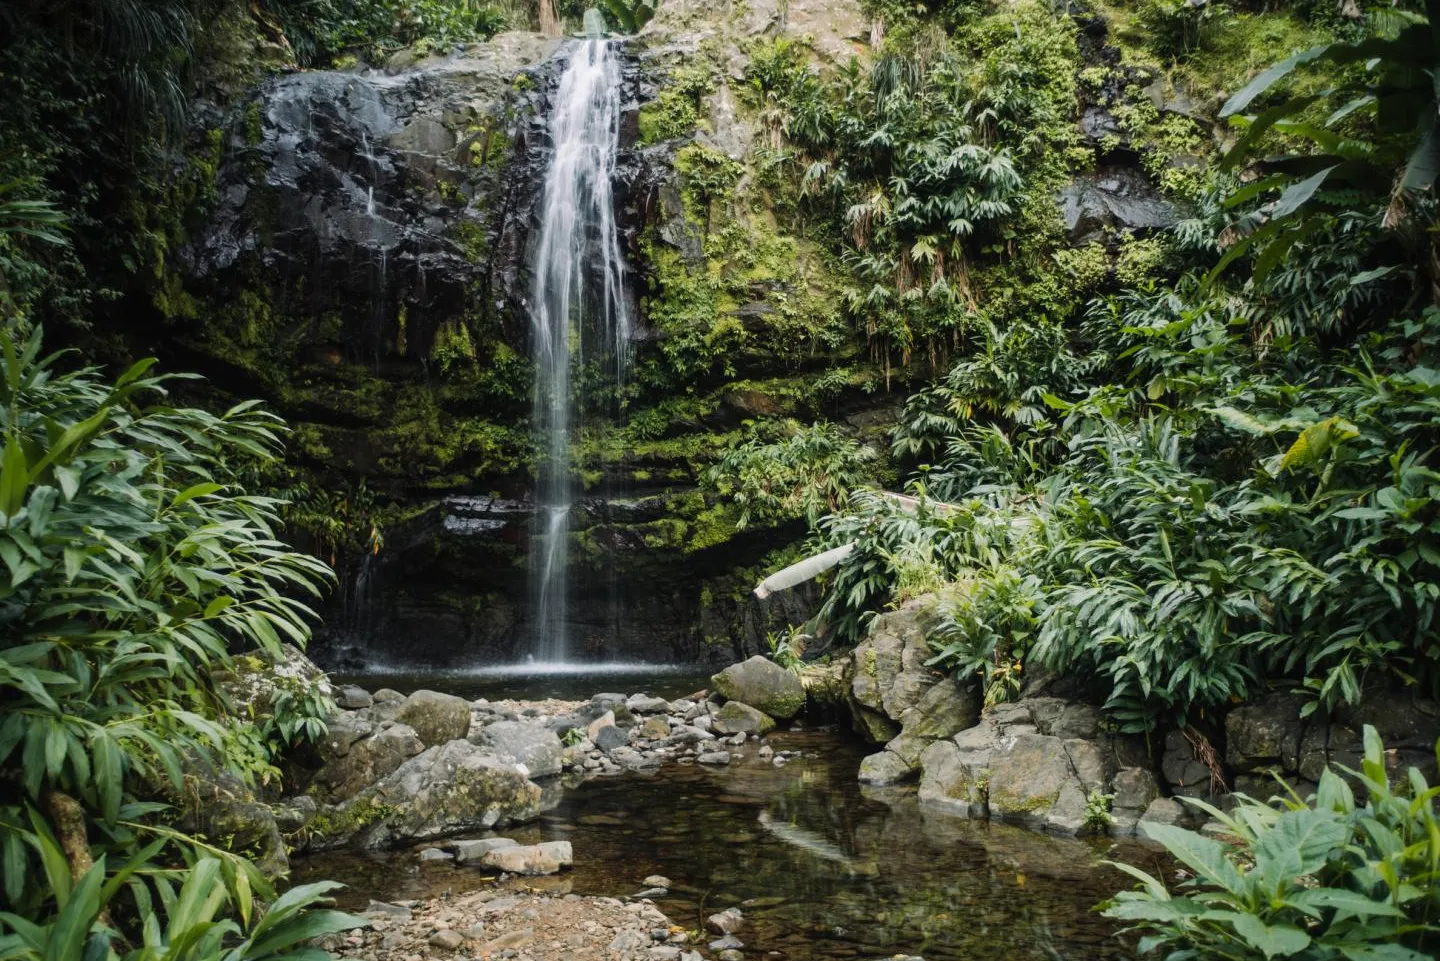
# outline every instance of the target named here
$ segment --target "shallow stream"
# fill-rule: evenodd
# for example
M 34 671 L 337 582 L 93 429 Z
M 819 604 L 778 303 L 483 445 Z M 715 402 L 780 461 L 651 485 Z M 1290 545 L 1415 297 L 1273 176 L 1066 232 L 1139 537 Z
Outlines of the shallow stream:
M 752 745 L 728 769 L 669 764 L 654 773 L 591 779 L 566 790 L 562 800 L 536 823 L 500 832 L 521 842 L 566 839 L 574 845 L 574 870 L 535 885 L 585 895 L 627 896 L 640 891 L 647 875 L 661 874 L 673 881 L 669 894 L 655 902 L 675 923 L 696 929 L 710 913 L 739 904 L 746 915 L 746 955 L 803 961 L 919 955 L 930 961 L 1022 960 L 1077 961 L 1128 957 L 1130 953 L 1092 908 L 1126 883 L 1123 875 L 1098 863 L 1110 847 L 957 818 L 919 806 L 912 789 L 868 789 L 855 780 L 863 748 L 841 733 L 777 732 L 765 740 L 774 750 L 803 752 L 781 768 L 760 757 Z M 361 908 L 370 899 L 397 900 L 455 894 L 493 883 L 488 872 L 443 863 L 422 865 L 412 850 L 379 855 L 333 854 L 300 859 L 295 866 L 301 879 L 330 877 L 350 884 L 343 906 Z M 1127 860 L 1151 859 L 1144 849 L 1126 845 Z

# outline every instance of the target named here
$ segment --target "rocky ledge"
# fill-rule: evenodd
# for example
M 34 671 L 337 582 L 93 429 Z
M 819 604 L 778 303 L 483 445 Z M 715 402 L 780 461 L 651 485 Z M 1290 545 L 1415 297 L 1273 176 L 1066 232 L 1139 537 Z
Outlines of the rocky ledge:
M 728 765 L 743 748 L 801 711 L 807 699 L 798 677 L 759 657 L 728 669 L 713 679 L 717 694 L 704 691 L 674 701 L 645 694 L 602 693 L 584 701 L 472 701 L 428 689 L 411 693 L 346 686 L 337 690 L 298 650 L 290 649 L 273 664 L 251 663 L 223 682 L 237 708 L 259 718 L 271 712 L 283 696 L 333 695 L 337 706 L 323 738 L 294 752 L 284 771 L 288 795 L 266 803 L 233 778 L 196 778 L 191 827 L 210 836 L 245 837 L 268 871 L 284 872 L 288 853 L 342 848 L 383 849 L 460 837 L 532 820 L 559 802 L 565 787 L 585 778 L 658 768 L 664 763 Z M 777 766 L 787 763 L 792 753 L 759 746 L 759 757 Z M 496 861 L 500 870 L 531 874 L 544 872 Z M 493 856 L 501 860 L 521 856 L 515 851 Z

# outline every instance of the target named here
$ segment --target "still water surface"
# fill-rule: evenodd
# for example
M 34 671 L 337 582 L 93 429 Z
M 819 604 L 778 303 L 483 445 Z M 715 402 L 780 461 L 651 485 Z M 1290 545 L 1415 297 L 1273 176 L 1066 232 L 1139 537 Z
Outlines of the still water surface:
M 1093 907 L 1126 883 L 1123 875 L 1097 864 L 1109 845 L 1053 838 L 1010 827 L 968 821 L 920 807 L 910 789 L 865 789 L 855 780 L 862 749 L 843 735 L 781 731 L 766 739 L 777 750 L 801 750 L 806 755 L 778 769 L 747 747 L 742 760 L 723 769 L 668 764 L 657 773 L 594 779 L 571 788 L 539 822 L 503 832 L 521 842 L 567 839 L 575 846 L 574 870 L 538 883 L 581 894 L 628 895 L 641 890 L 645 876 L 660 873 L 672 880 L 671 893 L 655 902 L 676 924 L 698 928 L 707 914 L 742 904 L 746 955 L 803 961 L 919 955 L 930 961 L 1095 961 L 1132 956 Z M 304 859 L 295 866 L 302 878 L 332 877 L 351 884 L 346 907 L 362 907 L 367 899 L 398 900 L 471 890 L 493 882 L 480 870 L 444 864 L 422 866 L 413 851 L 374 856 L 330 855 Z M 1125 856 L 1155 871 L 1150 853 L 1127 845 Z

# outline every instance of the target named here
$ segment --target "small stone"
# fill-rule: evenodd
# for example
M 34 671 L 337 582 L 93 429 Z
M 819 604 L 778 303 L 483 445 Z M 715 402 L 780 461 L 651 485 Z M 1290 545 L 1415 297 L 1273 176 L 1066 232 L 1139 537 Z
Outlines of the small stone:
M 340 689 L 335 699 L 337 706 L 343 709 L 356 710 L 370 708 L 375 704 L 374 699 L 369 692 L 359 686 L 349 685 Z
M 655 961 L 678 961 L 682 951 L 679 947 L 666 945 L 659 945 L 649 949 L 648 956 Z
M 437 848 L 429 848 L 422 851 L 419 857 L 422 862 L 429 862 L 448 861 L 453 860 L 454 855 L 444 850 Z
M 729 752 L 725 751 L 714 751 L 700 754 L 697 759 L 699 763 L 710 765 L 728 765 L 731 761 L 731 756 Z
M 737 908 L 730 908 L 708 917 L 706 923 L 708 929 L 718 934 L 729 935 L 740 929 L 743 925 L 744 921 L 742 913 Z
M 472 940 L 480 940 L 484 938 L 486 930 L 484 923 L 477 921 L 468 926 L 464 933 L 465 937 Z
M 495 837 L 496 838 L 469 839 L 452 842 L 449 846 L 455 853 L 456 860 L 462 862 L 480 860 L 487 853 L 494 850 L 518 846 L 516 842 L 509 838 Z
M 740 950 L 734 949 L 728 949 L 719 952 L 717 956 L 720 961 L 744 961 L 744 955 Z
M 762 745 L 758 751 L 758 756 L 762 759 L 768 760 L 774 756 L 774 749 L 768 745 Z
M 785 756 L 777 756 L 773 758 L 772 763 L 774 767 L 782 767 L 788 762 Z
M 638 899 L 642 899 L 663 897 L 668 894 L 668 889 L 664 887 L 650 887 L 640 891 L 634 897 Z
M 391 903 L 371 900 L 368 905 L 365 912 L 368 915 L 377 915 L 409 919 L 412 915 L 409 907 Z
M 460 948 L 464 942 L 464 937 L 456 931 L 450 930 L 439 930 L 430 936 L 428 943 L 433 946 L 448 951 L 454 951 Z
M 738 733 L 728 739 L 728 743 L 733 746 L 739 747 L 744 745 L 747 739 L 747 735 L 744 733 Z
M 646 877 L 642 883 L 647 887 L 669 888 L 673 885 L 670 879 L 661 875 L 655 874 Z
M 710 949 L 714 951 L 733 950 L 743 949 L 744 945 L 742 941 L 732 934 L 727 934 L 722 937 L 709 943 Z
M 647 946 L 648 938 L 639 931 L 627 929 L 617 933 L 610 943 L 608 950 L 613 953 L 627 954 Z

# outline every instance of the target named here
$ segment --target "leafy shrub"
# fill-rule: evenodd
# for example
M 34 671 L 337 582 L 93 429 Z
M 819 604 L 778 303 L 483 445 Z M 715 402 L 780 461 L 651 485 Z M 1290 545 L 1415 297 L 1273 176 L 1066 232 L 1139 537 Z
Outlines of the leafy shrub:
M 165 379 L 148 375 L 154 361 L 142 361 L 109 384 L 93 369 L 61 371 L 57 354 L 42 358 L 39 332 L 23 343 L 0 331 L 0 564 L 0 686 L 6 707 L 0 726 L 0 769 L 13 788 L 0 809 L 7 947 L 23 957 L 101 957 L 111 929 L 162 954 L 199 945 L 201 957 L 218 957 L 229 927 L 211 921 L 226 899 L 256 940 L 234 958 L 284 955 L 301 938 L 335 929 L 336 917 L 302 912 L 324 889 L 298 889 L 276 903 L 273 923 L 251 922 L 251 899 L 274 897 L 269 884 L 249 862 L 202 845 L 156 821 L 164 806 L 143 800 L 166 784 L 179 795 L 188 770 L 217 767 L 251 780 L 274 769 L 270 752 L 321 734 L 330 703 L 307 697 L 276 704 L 265 729 L 232 714 L 213 678 L 246 649 L 278 657 L 284 643 L 305 644 L 312 612 L 299 597 L 318 594 L 331 575 L 321 561 L 292 551 L 274 537 L 279 502 L 236 489 L 237 469 L 277 456 L 279 421 L 247 401 L 220 415 L 156 404 L 165 395 Z M 176 901 L 174 886 L 190 864 L 195 868 L 188 900 Z M 169 916 L 169 929 L 159 929 L 155 897 Z
M 845 436 L 832 424 L 818 424 L 798 429 L 782 441 L 767 444 L 757 437 L 728 450 L 703 476 L 705 485 L 734 501 L 741 509 L 740 528 L 756 520 L 767 522 L 805 517 L 813 522 L 824 513 L 840 509 L 852 488 L 866 482 L 877 454 L 870 448 Z
M 1242 961 L 1277 958 L 1419 961 L 1435 957 L 1440 938 L 1440 818 L 1435 803 L 1440 787 L 1432 787 L 1415 767 L 1398 783 L 1391 783 L 1377 731 L 1367 725 L 1364 732 L 1365 754 L 1361 772 L 1349 771 L 1366 797 L 1361 803 L 1341 775 L 1327 769 L 1309 803 L 1293 796 L 1276 808 L 1242 796 L 1229 816 L 1200 800 L 1182 799 L 1220 820 L 1236 841 L 1232 845 L 1179 827 L 1146 823 L 1143 830 L 1193 873 L 1175 894 L 1162 881 L 1130 865 L 1114 865 L 1140 880 L 1140 889 L 1122 893 L 1105 905 L 1104 914 L 1142 933 L 1141 954 L 1157 952 L 1170 961 L 1217 956 Z

